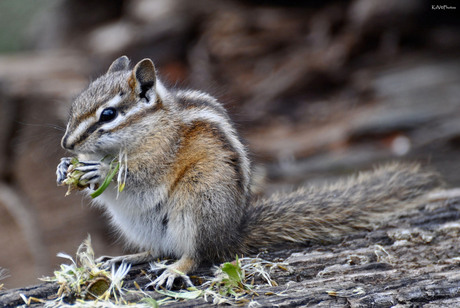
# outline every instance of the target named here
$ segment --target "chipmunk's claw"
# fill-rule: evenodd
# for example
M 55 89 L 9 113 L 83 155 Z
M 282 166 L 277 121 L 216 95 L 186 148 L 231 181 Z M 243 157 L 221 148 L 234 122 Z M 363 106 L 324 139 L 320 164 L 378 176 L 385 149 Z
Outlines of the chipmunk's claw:
M 63 181 L 67 178 L 68 169 L 71 164 L 71 159 L 73 158 L 67 157 L 63 157 L 65 158 L 61 158 L 61 161 L 57 167 L 56 172 L 57 180 L 57 184 L 59 185 L 63 185 Z
M 148 251 L 144 252 L 143 252 L 135 254 L 126 255 L 111 257 L 113 256 L 102 256 L 96 259 L 96 263 L 101 263 L 101 268 L 102 268 L 106 269 L 111 268 L 112 264 L 119 264 L 123 262 L 128 263 L 132 265 L 135 265 L 145 263 L 150 261 L 153 259 L 152 252 Z
M 106 177 L 108 173 L 110 168 L 108 163 L 97 161 L 80 161 L 79 166 L 74 169 L 78 171 L 85 173 L 80 177 L 80 181 L 85 184 L 101 184 L 102 180 Z
M 192 287 L 194 286 L 189 277 L 185 274 L 181 273 L 174 269 L 170 267 L 167 267 L 163 272 L 160 276 L 159 276 L 151 283 L 147 286 L 152 286 L 156 289 L 161 289 L 159 288 L 164 287 L 169 290 L 172 289 L 175 280 L 179 278 L 185 283 L 187 287 Z

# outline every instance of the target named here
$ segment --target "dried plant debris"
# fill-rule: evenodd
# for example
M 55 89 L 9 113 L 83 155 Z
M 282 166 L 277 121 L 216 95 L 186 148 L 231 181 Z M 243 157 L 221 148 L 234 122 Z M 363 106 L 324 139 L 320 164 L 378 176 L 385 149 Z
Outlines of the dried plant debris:
M 102 184 L 98 187 L 94 187 L 95 191 L 90 194 L 93 199 L 101 195 L 107 188 L 117 174 L 117 197 L 120 192 L 122 192 L 125 186 L 127 174 L 127 170 L 128 159 L 126 151 L 121 150 L 118 158 L 103 157 L 102 161 L 109 160 L 109 171 Z M 77 168 L 84 165 L 74 156 L 67 171 L 67 178 L 61 183 L 68 186 L 66 196 L 75 190 L 83 190 L 91 185 L 81 178 L 84 173 Z
M 66 196 L 70 194 L 72 191 L 77 190 L 82 190 L 89 186 L 89 185 L 80 180 L 81 177 L 84 173 L 76 169 L 77 168 L 84 165 L 79 162 L 78 158 L 74 157 L 75 158 L 72 158 L 71 162 L 67 171 L 67 175 L 66 179 L 62 182 L 62 185 L 66 185 L 68 186 L 68 190 L 67 191 Z
M 257 289 L 263 286 L 277 286 L 277 283 L 271 278 L 271 274 L 274 269 L 279 269 L 284 271 L 288 271 L 288 265 L 284 263 L 277 263 L 264 260 L 260 258 L 237 258 L 234 262 L 227 262 L 215 267 L 213 273 L 213 277 L 201 277 L 204 283 L 197 287 L 193 287 L 178 291 L 162 290 L 155 291 L 168 297 L 158 302 L 161 304 L 165 304 L 173 300 L 187 300 L 201 298 L 215 305 L 227 304 L 232 305 L 240 305 L 245 304 L 252 305 L 256 305 L 255 297 L 259 296 Z M 151 271 L 158 271 L 158 269 L 166 268 L 167 264 L 164 261 L 151 264 Z M 259 284 L 255 284 L 255 279 L 264 281 Z
M 272 271 L 276 269 L 288 271 L 288 264 L 271 262 L 258 258 L 237 258 L 232 262 L 227 262 L 215 267 L 213 273 L 213 277 L 200 277 L 200 281 L 205 281 L 199 286 L 177 291 L 162 289 L 151 291 L 148 283 L 143 287 L 133 280 L 134 287 L 129 288 L 125 287 L 124 282 L 132 266 L 123 262 L 117 267 L 113 264 L 110 270 L 105 269 L 102 262 L 97 262 L 91 244 L 91 240 L 89 236 L 78 248 L 75 259 L 68 254 L 58 253 L 59 257 L 69 260 L 71 264 L 62 264 L 59 270 L 54 271 L 54 276 L 42 278 L 43 281 L 58 283 L 59 287 L 54 299 L 47 300 L 31 297 L 21 296 L 26 305 L 41 303 L 45 307 L 116 307 L 120 306 L 141 307 L 156 307 L 179 301 L 195 300 L 200 298 L 215 305 L 223 304 L 238 305 L 244 304 L 257 305 L 255 300 L 258 295 L 257 289 L 263 286 L 277 286 L 276 282 L 271 277 Z M 167 260 L 150 264 L 150 273 L 143 273 L 152 282 L 155 278 L 151 272 L 157 272 L 167 267 Z M 261 283 L 255 285 L 256 280 Z
M 60 257 L 70 260 L 72 264 L 61 264 L 60 269 L 54 272 L 54 277 L 48 277 L 42 278 L 43 281 L 54 282 L 60 286 L 55 299 L 44 302 L 45 307 L 61 307 L 73 304 L 78 303 L 78 306 L 91 307 L 108 307 L 127 304 L 124 299 L 125 291 L 123 288 L 123 280 L 129 272 L 131 266 L 127 264 L 123 263 L 117 268 L 113 265 L 110 271 L 102 268 L 102 263 L 98 263 L 95 259 L 89 236 L 80 246 L 77 251 L 75 260 L 69 255 L 62 253 L 57 254 Z M 23 297 L 24 301 L 30 305 L 30 299 Z

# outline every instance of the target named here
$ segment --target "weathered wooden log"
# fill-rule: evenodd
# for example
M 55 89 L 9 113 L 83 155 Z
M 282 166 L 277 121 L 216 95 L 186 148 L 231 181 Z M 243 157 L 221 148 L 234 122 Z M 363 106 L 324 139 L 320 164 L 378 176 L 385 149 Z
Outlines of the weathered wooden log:
M 263 286 L 255 290 L 259 294 L 251 299 L 264 307 L 276 306 L 281 307 L 314 306 L 341 307 L 381 307 L 406 306 L 417 307 L 460 306 L 460 246 L 458 239 L 460 232 L 460 199 L 454 191 L 453 197 L 445 193 L 434 197 L 410 211 L 400 215 L 373 231 L 351 235 L 338 244 L 330 245 L 310 245 L 303 247 L 286 247 L 259 254 L 262 258 L 273 261 L 282 261 L 289 264 L 289 270 L 276 269 L 272 273 L 272 277 L 279 285 L 275 287 Z M 51 282 L 36 286 L 4 291 L 0 291 L 0 307 L 14 307 L 24 303 L 19 294 L 40 299 L 53 298 L 59 287 Z M 129 288 L 135 289 L 134 281 L 143 288 L 151 281 L 145 275 L 148 265 L 133 267 L 124 284 Z M 202 307 L 211 304 L 201 299 L 170 303 L 170 307 Z M 209 275 L 209 268 L 199 269 L 195 276 Z M 40 306 L 44 304 L 32 302 L 31 306 Z M 159 293 L 153 297 L 162 298 Z M 148 294 L 155 294 L 150 289 Z

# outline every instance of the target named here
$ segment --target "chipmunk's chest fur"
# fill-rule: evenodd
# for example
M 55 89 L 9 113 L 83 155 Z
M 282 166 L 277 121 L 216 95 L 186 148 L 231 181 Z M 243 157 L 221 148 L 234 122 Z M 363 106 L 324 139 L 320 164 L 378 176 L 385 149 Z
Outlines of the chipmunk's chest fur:
M 117 196 L 116 189 L 116 185 L 111 185 L 102 195 L 95 200 L 95 204 L 102 205 L 106 212 L 110 217 L 111 223 L 123 236 L 127 241 L 129 245 L 141 250 L 147 250 L 152 251 L 155 256 L 159 257 L 163 256 L 178 257 L 194 251 L 194 236 L 196 232 L 193 217 L 187 216 L 182 211 L 182 215 L 176 215 L 174 200 L 167 197 L 167 190 L 164 185 L 160 185 L 147 191 L 143 191 L 126 189 Z

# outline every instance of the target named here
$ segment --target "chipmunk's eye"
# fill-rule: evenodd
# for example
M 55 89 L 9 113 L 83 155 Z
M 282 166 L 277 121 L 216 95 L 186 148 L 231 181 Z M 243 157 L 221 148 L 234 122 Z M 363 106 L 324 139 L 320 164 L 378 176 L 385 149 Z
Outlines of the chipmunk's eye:
M 100 116 L 99 122 L 109 122 L 113 120 L 117 116 L 117 112 L 115 108 L 110 107 L 103 110 Z

